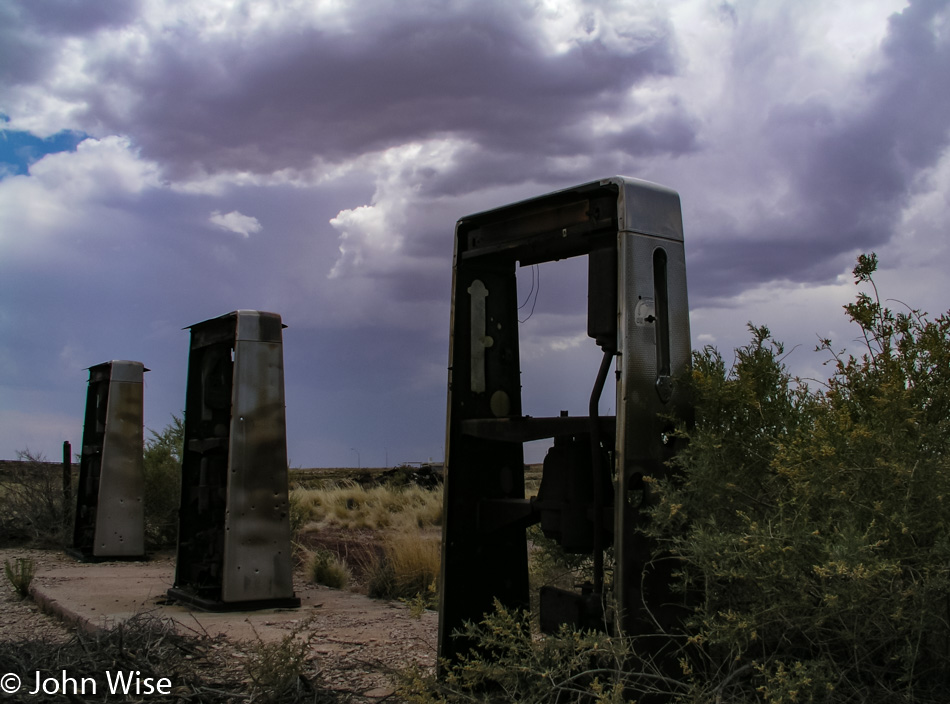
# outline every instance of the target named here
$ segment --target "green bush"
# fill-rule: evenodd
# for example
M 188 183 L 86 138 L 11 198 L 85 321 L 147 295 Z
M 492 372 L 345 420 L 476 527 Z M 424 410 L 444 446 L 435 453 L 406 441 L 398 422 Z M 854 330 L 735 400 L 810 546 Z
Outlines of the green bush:
M 682 651 L 695 690 L 727 692 L 729 701 L 808 702 L 943 701 L 950 682 L 950 431 L 950 316 L 931 319 L 917 310 L 895 313 L 880 303 L 872 278 L 877 262 L 875 255 L 859 257 L 855 282 L 872 286 L 872 294 L 862 293 L 845 310 L 861 330 L 866 350 L 858 357 L 833 351 L 829 340 L 818 346 L 831 356 L 834 372 L 825 388 L 815 391 L 789 375 L 782 363 L 783 346 L 771 340 L 768 328 L 752 328 L 753 342 L 738 351 L 730 371 L 714 349 L 695 354 L 691 380 L 696 403 L 696 427 L 681 430 L 690 443 L 677 459 L 681 479 L 662 483 L 652 525 L 658 539 L 680 560 L 681 589 L 690 593 L 697 606 L 687 625 L 694 648 Z
M 160 432 L 149 430 L 151 437 L 146 441 L 144 449 L 144 503 L 146 548 L 150 550 L 172 547 L 176 544 L 181 485 L 181 462 L 184 439 L 184 424 L 181 416 L 172 415 L 172 421 Z

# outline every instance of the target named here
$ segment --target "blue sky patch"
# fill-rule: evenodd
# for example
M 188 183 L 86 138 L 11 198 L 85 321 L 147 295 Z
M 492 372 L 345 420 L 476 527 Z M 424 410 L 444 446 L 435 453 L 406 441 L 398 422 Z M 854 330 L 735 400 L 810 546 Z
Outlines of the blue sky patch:
M 27 131 L 8 130 L 0 128 L 0 178 L 11 175 L 22 175 L 28 173 L 29 166 L 48 154 L 69 151 L 75 151 L 78 144 L 89 136 L 81 131 L 64 130 L 46 138 L 40 138 Z

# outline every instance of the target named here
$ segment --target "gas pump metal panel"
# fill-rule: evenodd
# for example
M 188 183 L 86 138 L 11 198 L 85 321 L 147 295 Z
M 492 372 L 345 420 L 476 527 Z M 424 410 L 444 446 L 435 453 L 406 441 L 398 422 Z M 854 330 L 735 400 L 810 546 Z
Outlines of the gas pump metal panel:
M 678 193 L 655 185 L 627 181 L 621 191 L 619 247 L 619 335 L 616 458 L 617 504 L 615 510 L 615 590 L 620 628 L 631 634 L 643 629 L 636 616 L 643 602 L 658 601 L 642 591 L 650 586 L 644 574 L 645 563 L 653 551 L 636 529 L 636 509 L 651 504 L 650 479 L 664 477 L 669 470 L 666 464 L 676 452 L 671 417 L 685 418 L 689 415 L 678 379 L 688 367 L 691 351 L 682 220 Z M 654 588 L 662 592 L 666 587 L 658 583 Z
M 293 597 L 287 474 L 287 463 L 281 318 L 277 314 L 243 310 L 237 312 L 232 395 L 232 406 L 222 583 L 222 598 L 225 602 L 281 599 Z

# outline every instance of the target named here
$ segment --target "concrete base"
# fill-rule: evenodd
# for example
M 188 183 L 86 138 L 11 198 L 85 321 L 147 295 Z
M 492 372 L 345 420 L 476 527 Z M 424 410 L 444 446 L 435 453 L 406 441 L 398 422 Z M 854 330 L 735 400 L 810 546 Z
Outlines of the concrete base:
M 65 554 L 81 562 L 87 563 L 102 562 L 111 562 L 120 561 L 124 562 L 133 561 L 139 562 L 149 560 L 148 556 L 144 554 L 136 556 L 99 556 L 84 552 L 80 549 L 72 547 L 68 547 L 64 549 Z
M 240 601 L 236 602 L 227 602 L 203 597 L 185 589 L 174 587 L 168 590 L 167 595 L 172 601 L 207 612 L 238 612 L 255 611 L 274 608 L 287 609 L 295 609 L 301 607 L 301 600 L 295 596 L 277 599 Z

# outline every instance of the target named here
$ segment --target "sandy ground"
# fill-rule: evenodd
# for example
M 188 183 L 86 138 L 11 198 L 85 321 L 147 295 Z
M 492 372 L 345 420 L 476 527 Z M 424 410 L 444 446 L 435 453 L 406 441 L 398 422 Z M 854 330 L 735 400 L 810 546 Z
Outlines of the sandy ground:
M 174 579 L 174 560 L 164 556 L 144 562 L 81 563 L 58 551 L 1 549 L 0 561 L 29 556 L 37 565 L 31 589 L 33 600 L 20 601 L 4 578 L 0 604 L 0 639 L 13 641 L 45 635 L 52 638 L 67 638 L 71 628 L 106 629 L 142 611 L 178 622 L 181 629 L 222 635 L 234 643 L 236 656 L 241 656 L 242 643 L 258 640 L 277 640 L 304 626 L 312 636 L 312 655 L 329 686 L 358 695 L 356 701 L 379 701 L 392 698 L 390 671 L 415 663 L 430 668 L 435 662 L 437 615 L 429 610 L 416 619 L 404 603 L 373 600 L 361 594 L 317 586 L 295 579 L 295 591 L 302 603 L 300 609 L 266 609 L 252 612 L 206 613 L 169 603 L 166 594 Z

